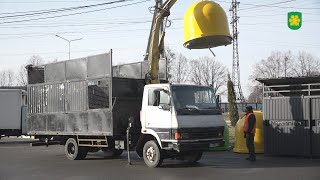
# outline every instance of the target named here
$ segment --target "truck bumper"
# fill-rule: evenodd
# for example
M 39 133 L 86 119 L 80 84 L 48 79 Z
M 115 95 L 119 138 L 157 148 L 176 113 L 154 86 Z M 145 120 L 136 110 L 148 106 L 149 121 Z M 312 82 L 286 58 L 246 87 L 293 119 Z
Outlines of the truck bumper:
M 208 147 L 217 147 L 224 146 L 224 140 L 222 139 L 218 140 L 205 141 L 191 142 L 174 142 L 173 144 L 173 148 L 174 150 L 179 152 L 188 151 L 206 151 L 210 148 Z

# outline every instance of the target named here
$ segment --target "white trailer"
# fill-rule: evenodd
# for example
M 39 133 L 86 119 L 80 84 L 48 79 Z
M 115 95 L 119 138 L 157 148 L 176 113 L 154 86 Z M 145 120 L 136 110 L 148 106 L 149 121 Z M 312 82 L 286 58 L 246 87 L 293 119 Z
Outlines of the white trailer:
M 27 105 L 26 107 L 27 102 L 26 91 L 25 91 L 21 89 L 0 89 L 0 139 L 2 135 L 3 136 L 19 136 L 25 134 L 26 134 L 26 121 Z

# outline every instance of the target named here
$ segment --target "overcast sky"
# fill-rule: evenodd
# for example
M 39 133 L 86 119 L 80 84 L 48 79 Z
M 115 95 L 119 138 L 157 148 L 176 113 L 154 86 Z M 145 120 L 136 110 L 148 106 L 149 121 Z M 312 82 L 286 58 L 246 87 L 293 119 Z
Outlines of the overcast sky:
M 0 70 L 10 69 L 16 71 L 33 55 L 39 55 L 47 61 L 68 59 L 68 43 L 56 37 L 55 33 L 67 39 L 84 38 L 71 44 L 71 59 L 105 52 L 112 48 L 114 52 L 114 63 L 120 63 L 142 61 L 146 49 L 152 15 L 147 8 L 154 6 L 154 0 L 136 0 L 115 4 L 64 12 L 45 14 L 38 14 L 34 16 L 18 16 L 17 12 L 34 11 L 65 8 L 109 2 L 117 0 L 0 0 Z M 295 53 L 302 50 L 310 53 L 320 58 L 320 0 L 271 0 L 267 1 L 251 0 L 241 0 L 239 10 L 239 47 L 241 82 L 246 96 L 251 83 L 248 79 L 252 71 L 252 65 L 262 59 L 268 57 L 272 51 L 278 50 L 283 51 L 291 50 Z M 167 30 L 166 45 L 190 58 L 196 58 L 202 56 L 213 56 L 208 50 L 188 50 L 182 47 L 183 38 L 182 19 L 185 12 L 196 0 L 178 0 L 171 12 L 172 26 Z M 220 47 L 213 49 L 216 55 L 216 60 L 221 61 L 231 72 L 232 64 L 232 45 L 225 47 Z M 287 28 L 287 14 L 292 11 L 302 12 L 303 22 L 301 29 L 294 31 Z M 230 23 L 230 10 L 231 0 L 216 0 L 226 11 Z M 80 12 L 84 14 L 69 15 Z M 37 20 L 29 19 L 48 18 Z M 120 5 L 123 7 L 113 8 Z M 140 4 L 128 5 L 132 3 Z

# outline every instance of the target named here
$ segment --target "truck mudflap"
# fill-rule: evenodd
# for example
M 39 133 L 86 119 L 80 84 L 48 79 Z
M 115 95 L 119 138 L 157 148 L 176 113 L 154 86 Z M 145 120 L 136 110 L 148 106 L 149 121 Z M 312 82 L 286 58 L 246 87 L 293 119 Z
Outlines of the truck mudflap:
M 210 148 L 208 147 L 220 147 L 224 146 L 224 140 L 222 139 L 220 140 L 203 141 L 195 142 L 179 142 L 173 143 L 173 148 L 174 150 L 179 152 L 188 151 L 206 151 Z

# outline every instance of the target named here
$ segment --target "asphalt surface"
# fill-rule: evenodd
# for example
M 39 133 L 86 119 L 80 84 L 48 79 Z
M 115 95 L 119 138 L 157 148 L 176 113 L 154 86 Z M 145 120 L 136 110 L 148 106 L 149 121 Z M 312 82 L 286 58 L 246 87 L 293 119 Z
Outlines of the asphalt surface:
M 127 166 L 127 158 L 125 153 L 118 159 L 105 159 L 102 152 L 94 153 L 90 153 L 85 160 L 72 161 L 68 160 L 64 154 L 64 147 L 59 145 L 31 147 L 28 140 L 16 140 L 4 138 L 0 140 L 0 180 L 5 179 L 24 179 L 61 179 L 72 180 L 95 179 L 113 179 L 117 180 L 126 179 L 137 179 L 142 180 L 155 179 L 159 180 L 216 179 L 227 179 L 246 180 L 250 179 L 261 180 L 266 179 L 270 180 L 281 179 L 293 179 L 320 180 L 320 159 L 313 159 L 290 157 L 267 157 L 259 154 L 256 162 L 249 162 L 244 159 L 247 155 L 228 152 L 206 152 L 198 163 L 194 165 L 189 165 L 181 161 L 175 160 L 165 160 L 163 164 L 160 168 L 149 168 L 144 164 L 143 159 L 139 159 L 135 152 L 131 152 L 133 166 Z

